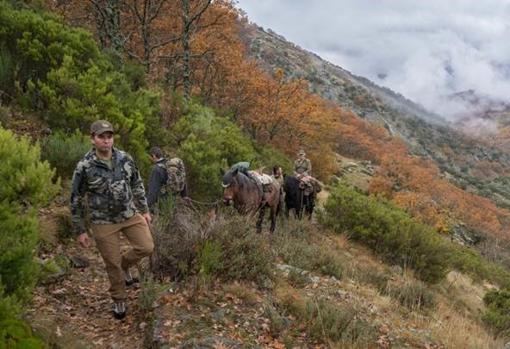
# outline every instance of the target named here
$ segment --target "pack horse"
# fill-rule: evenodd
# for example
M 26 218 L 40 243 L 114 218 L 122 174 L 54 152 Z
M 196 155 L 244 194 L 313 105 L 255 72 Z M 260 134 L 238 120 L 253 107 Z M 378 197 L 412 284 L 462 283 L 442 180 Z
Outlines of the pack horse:
M 259 234 L 262 230 L 262 225 L 266 208 L 270 208 L 270 217 L 271 223 L 270 232 L 273 233 L 276 226 L 276 217 L 280 208 L 280 184 L 268 175 L 259 175 L 253 172 L 241 171 L 237 167 L 225 173 L 222 180 L 222 185 L 224 189 L 223 200 L 226 205 L 232 203 L 239 213 L 243 215 L 254 215 L 258 213 L 258 217 L 256 227 Z

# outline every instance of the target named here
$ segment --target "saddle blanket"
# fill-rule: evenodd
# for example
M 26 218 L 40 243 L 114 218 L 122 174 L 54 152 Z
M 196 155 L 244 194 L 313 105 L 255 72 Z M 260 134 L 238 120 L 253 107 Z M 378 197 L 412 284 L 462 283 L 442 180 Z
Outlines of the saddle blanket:
M 257 172 L 253 171 L 251 171 L 250 174 L 255 178 L 258 180 L 259 180 L 262 185 L 267 185 L 273 183 L 274 179 L 274 178 L 266 174 L 261 174 Z

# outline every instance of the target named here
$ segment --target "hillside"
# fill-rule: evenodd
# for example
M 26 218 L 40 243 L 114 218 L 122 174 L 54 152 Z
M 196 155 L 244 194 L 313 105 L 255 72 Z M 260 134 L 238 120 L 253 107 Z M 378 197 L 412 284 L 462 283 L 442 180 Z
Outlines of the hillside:
M 313 224 L 291 220 L 281 224 L 276 236 L 260 238 L 249 233 L 248 237 L 254 241 L 251 252 L 235 255 L 241 269 L 247 273 L 270 254 L 273 261 L 263 283 L 244 278 L 223 280 L 226 276 L 219 273 L 220 281 L 204 272 L 177 282 L 167 279 L 156 283 L 149 280 L 129 290 L 130 316 L 122 322 L 112 322 L 107 310 L 109 305 L 105 295 L 108 285 L 97 251 L 94 247 L 85 251 L 78 250 L 74 244 L 64 241 L 58 243 L 59 254 L 47 253 L 45 259 L 79 254 L 87 258 L 91 265 L 84 269 L 67 269 L 55 279 L 49 277 L 36 289 L 33 303 L 27 310 L 27 316 L 36 332 L 55 348 L 103 348 L 107 346 L 127 348 L 241 348 L 245 347 L 268 348 L 308 347 L 321 348 L 485 348 L 497 349 L 503 347 L 504 339 L 493 339 L 479 320 L 479 313 L 486 311 L 482 299 L 492 285 L 475 283 L 469 277 L 453 271 L 439 284 L 430 286 L 416 279 L 411 270 L 385 264 L 365 247 Z M 223 217 L 219 216 L 208 224 L 222 226 Z M 243 221 L 234 219 L 236 226 Z
M 510 104 L 484 96 L 479 96 L 475 91 L 469 90 L 454 94 L 449 98 L 453 101 L 459 101 L 468 106 L 470 111 L 461 116 L 456 124 L 466 133 L 473 135 L 479 138 L 484 139 L 489 143 L 500 148 L 507 153 L 510 149 Z
M 403 348 L 501 348 L 510 338 L 510 236 L 510 212 L 451 184 L 432 161 L 409 153 L 407 144 L 394 135 L 403 134 L 417 154 L 427 155 L 433 142 L 451 135 L 442 120 L 398 95 L 298 50 L 273 47 L 273 59 L 295 64 L 293 72 L 313 63 L 318 77 L 311 88 L 320 93 L 338 91 L 344 104 L 338 105 L 310 91 L 306 80 L 292 79 L 281 69 L 267 73 L 261 60 L 249 59 L 239 32 L 243 17 L 233 1 L 197 1 L 202 7 L 187 7 L 185 1 L 144 1 L 146 12 L 140 12 L 139 1 L 125 0 L 121 9 L 116 1 L 0 1 L 0 197 L 0 348 Z M 141 281 L 127 288 L 127 317 L 118 321 L 113 318 L 107 271 L 94 238 L 89 248 L 78 245 L 70 210 L 71 190 L 76 193 L 76 165 L 91 148 L 90 124 L 99 119 L 109 119 L 115 131 L 109 142 L 130 154 L 146 185 L 154 171 L 147 152 L 153 146 L 161 147 L 167 158 L 177 156 L 184 161 L 189 198 L 170 195 L 158 202 L 149 229 L 155 243 L 153 254 L 131 269 Z M 251 167 L 269 174 L 275 163 L 292 175 L 294 155 L 303 146 L 313 163 L 314 175 L 323 181 L 311 219 L 298 220 L 292 216 L 277 216 L 276 233 L 270 233 L 267 219 L 260 234 L 256 232 L 256 211 L 244 216 L 224 201 L 236 188 L 235 180 L 225 189 L 222 173 L 240 161 L 251 161 Z M 96 188 L 109 198 L 98 210 L 114 214 L 110 204 L 125 200 L 135 179 L 141 192 L 136 169 L 116 166 L 113 175 L 123 175 L 123 188 L 90 177 L 77 191 Z M 476 154 L 467 152 L 456 160 L 476 175 Z M 129 241 L 121 236 L 116 247 L 121 253 L 129 247 Z M 488 162 L 481 163 L 496 175 L 505 169 Z M 86 213 L 84 230 L 95 236 Z M 408 136 L 413 133 L 437 137 L 429 140 Z M 323 86 L 336 73 L 337 85 Z M 426 124 L 421 118 L 434 118 L 436 124 Z M 439 156 L 453 150 L 444 146 Z M 142 195 L 136 195 L 138 206 L 143 203 Z M 293 55 L 303 55 L 296 64 Z M 259 186 L 253 196 L 259 198 Z
M 367 79 L 353 75 L 349 72 L 322 59 L 318 56 L 297 46 L 270 30 L 266 31 L 255 25 L 246 25 L 242 32 L 242 37 L 248 46 L 251 56 L 257 59 L 270 71 L 281 67 L 289 78 L 303 78 L 308 81 L 313 91 L 364 118 L 387 129 L 389 133 L 403 139 L 413 153 L 434 160 L 443 172 L 445 176 L 461 188 L 489 198 L 503 207 L 510 207 L 510 191 L 507 186 L 510 167 L 510 154 L 492 145 L 494 143 L 470 137 L 456 130 L 456 126 L 450 124 L 440 117 L 427 111 L 422 107 L 389 89 L 378 86 Z

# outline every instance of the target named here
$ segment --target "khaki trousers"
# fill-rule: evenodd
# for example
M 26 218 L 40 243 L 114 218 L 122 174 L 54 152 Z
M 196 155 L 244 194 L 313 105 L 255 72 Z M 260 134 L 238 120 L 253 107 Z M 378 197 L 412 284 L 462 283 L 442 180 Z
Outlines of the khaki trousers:
M 135 264 L 141 259 L 151 254 L 154 248 L 153 240 L 148 226 L 144 218 L 140 214 L 136 214 L 122 223 L 114 224 L 92 224 L 91 228 L 94 234 L 97 247 L 105 263 L 110 283 L 110 293 L 112 298 L 117 301 L 126 299 L 125 280 L 124 270 Z M 122 255 L 121 248 L 120 232 L 122 232 L 129 242 L 132 247 Z

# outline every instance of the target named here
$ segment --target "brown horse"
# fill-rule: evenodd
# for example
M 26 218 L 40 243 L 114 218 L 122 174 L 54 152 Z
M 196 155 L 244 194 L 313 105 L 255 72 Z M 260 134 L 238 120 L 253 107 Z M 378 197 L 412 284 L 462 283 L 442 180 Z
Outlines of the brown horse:
M 276 226 L 276 217 L 280 207 L 280 186 L 278 182 L 274 181 L 268 185 L 270 190 L 264 192 L 261 185 L 257 184 L 254 180 L 250 178 L 245 174 L 237 169 L 227 171 L 223 177 L 222 184 L 224 190 L 223 201 L 228 206 L 232 201 L 234 206 L 240 214 L 247 215 L 253 215 L 259 212 L 256 227 L 259 234 L 262 230 L 262 224 L 266 207 L 270 207 L 270 213 L 271 225 L 270 232 L 273 233 Z

